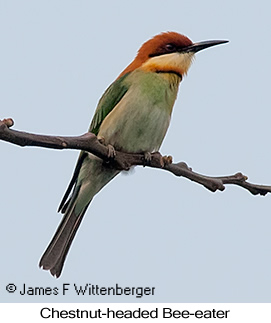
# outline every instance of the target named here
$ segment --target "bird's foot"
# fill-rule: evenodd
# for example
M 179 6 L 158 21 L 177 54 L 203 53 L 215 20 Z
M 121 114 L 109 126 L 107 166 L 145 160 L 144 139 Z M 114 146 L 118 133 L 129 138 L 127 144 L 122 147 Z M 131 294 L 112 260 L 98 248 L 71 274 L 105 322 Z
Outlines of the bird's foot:
M 109 144 L 106 145 L 105 142 L 105 138 L 103 137 L 99 137 L 98 140 L 101 144 L 105 145 L 108 149 L 108 151 L 107 156 L 109 160 L 112 159 L 114 159 L 116 155 L 116 152 L 113 146 Z
M 144 152 L 144 160 L 143 167 L 150 165 L 151 159 L 152 157 L 150 152 Z
M 116 155 L 116 153 L 115 149 L 112 145 L 108 144 L 107 146 L 108 150 L 108 159 L 114 159 Z

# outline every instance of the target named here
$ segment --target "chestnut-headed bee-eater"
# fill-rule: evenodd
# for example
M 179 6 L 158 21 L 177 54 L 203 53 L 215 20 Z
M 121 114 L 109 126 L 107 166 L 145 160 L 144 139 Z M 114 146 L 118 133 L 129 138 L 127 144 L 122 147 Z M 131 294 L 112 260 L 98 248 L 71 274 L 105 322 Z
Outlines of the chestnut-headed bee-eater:
M 136 57 L 107 89 L 99 101 L 92 121 L 89 130 L 103 140 L 106 145 L 111 145 L 118 151 L 134 153 L 151 153 L 159 150 L 168 128 L 174 103 L 176 99 L 179 85 L 183 77 L 187 73 L 196 52 L 212 46 L 228 42 L 219 40 L 194 43 L 187 37 L 175 32 L 167 32 L 157 35 L 143 44 L 139 50 Z M 40 265 L 44 270 L 49 270 L 53 276 L 59 277 L 61 272 L 69 249 L 85 213 L 93 197 L 110 181 L 120 172 L 106 166 L 101 159 L 88 152 L 82 151 L 79 156 L 72 178 L 58 210 L 65 214 L 50 243 L 40 261 Z

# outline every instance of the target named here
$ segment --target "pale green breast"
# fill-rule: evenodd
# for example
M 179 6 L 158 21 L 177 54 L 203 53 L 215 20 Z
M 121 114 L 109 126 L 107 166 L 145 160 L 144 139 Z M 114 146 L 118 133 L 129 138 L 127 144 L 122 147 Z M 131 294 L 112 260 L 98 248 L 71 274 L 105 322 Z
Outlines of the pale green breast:
M 163 140 L 169 125 L 172 110 L 177 94 L 180 77 L 172 73 L 163 73 L 145 72 L 140 70 L 136 70 L 129 75 L 125 80 L 128 90 L 120 101 L 106 117 L 103 121 L 99 130 L 98 137 L 104 137 L 105 143 L 113 145 L 115 149 L 128 152 L 152 152 L 158 150 Z

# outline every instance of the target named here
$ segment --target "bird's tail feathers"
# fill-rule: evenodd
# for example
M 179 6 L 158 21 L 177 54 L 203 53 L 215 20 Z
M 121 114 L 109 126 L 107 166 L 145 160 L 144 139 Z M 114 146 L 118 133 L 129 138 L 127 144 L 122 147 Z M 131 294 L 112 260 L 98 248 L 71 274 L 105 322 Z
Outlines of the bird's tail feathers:
M 83 155 L 85 163 L 81 162 L 80 169 L 76 170 L 77 176 L 73 176 L 71 183 L 68 188 L 60 205 L 59 209 L 64 215 L 49 245 L 45 251 L 40 261 L 39 266 L 45 270 L 49 270 L 53 276 L 59 277 L 61 273 L 64 263 L 66 257 L 72 242 L 87 209 L 93 197 L 110 181 L 120 172 L 118 171 L 103 167 L 102 163 L 98 158 L 94 157 L 85 158 Z M 72 189 L 72 192 L 69 198 L 69 195 Z M 74 185 L 73 191 L 72 185 Z
M 78 194 L 80 190 L 80 187 L 76 187 L 70 200 L 66 207 L 65 213 L 62 220 L 59 225 L 51 241 L 43 255 L 40 261 L 39 266 L 45 270 L 49 270 L 53 276 L 59 277 L 61 273 L 64 263 L 66 257 L 70 247 L 88 206 L 91 201 L 78 213 L 75 210 L 76 201 Z

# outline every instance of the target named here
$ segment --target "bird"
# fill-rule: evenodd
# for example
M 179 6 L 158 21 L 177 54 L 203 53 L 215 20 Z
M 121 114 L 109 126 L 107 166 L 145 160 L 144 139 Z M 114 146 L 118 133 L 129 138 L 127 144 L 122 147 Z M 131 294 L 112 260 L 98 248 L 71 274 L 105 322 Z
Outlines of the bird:
M 158 34 L 144 43 L 139 49 L 135 58 L 120 74 L 116 79 L 105 91 L 99 101 L 89 128 L 89 132 L 93 133 L 106 145 L 113 146 L 115 150 L 128 153 L 143 153 L 147 155 L 159 150 L 169 126 L 173 107 L 176 99 L 180 82 L 187 73 L 197 52 L 209 47 L 229 42 L 225 40 L 213 40 L 193 43 L 188 37 L 176 32 L 170 31 Z M 65 260 L 73 240 L 88 207 L 94 196 L 121 171 L 106 166 L 101 159 L 86 151 L 81 151 L 71 180 L 60 204 L 58 211 L 64 214 L 62 219 L 52 239 L 40 260 L 39 266 L 45 270 L 49 270 L 51 274 L 57 278 L 61 275 Z

